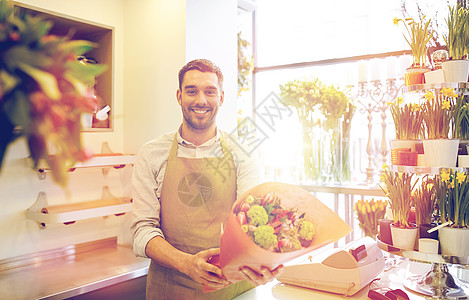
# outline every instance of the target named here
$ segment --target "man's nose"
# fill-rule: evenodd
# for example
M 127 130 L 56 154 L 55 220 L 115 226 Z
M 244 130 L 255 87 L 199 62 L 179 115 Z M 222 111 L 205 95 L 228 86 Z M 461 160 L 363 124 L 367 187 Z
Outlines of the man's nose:
M 206 95 L 202 92 L 199 92 L 195 98 L 195 103 L 199 105 L 205 105 L 207 103 L 207 99 Z

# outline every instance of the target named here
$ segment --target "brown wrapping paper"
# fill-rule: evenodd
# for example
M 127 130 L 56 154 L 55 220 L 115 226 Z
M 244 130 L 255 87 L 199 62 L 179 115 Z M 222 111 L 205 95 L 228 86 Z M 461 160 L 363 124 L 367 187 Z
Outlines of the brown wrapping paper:
M 338 240 L 350 232 L 351 228 L 335 213 L 310 193 L 307 191 L 297 186 L 288 184 L 271 182 L 258 185 L 246 193 L 234 203 L 232 212 L 225 224 L 221 239 L 219 264 L 225 277 L 233 283 L 242 280 L 238 270 L 243 266 L 247 266 L 259 272 L 262 265 L 266 266 L 272 270 L 278 266 L 287 262 L 294 258 L 298 257 L 330 243 Z M 281 200 L 281 206 L 286 209 L 295 209 L 300 213 L 306 212 L 305 219 L 312 222 L 315 226 L 316 234 L 312 243 L 309 247 L 294 251 L 283 253 L 279 253 L 266 250 L 256 244 L 247 234 L 243 232 L 233 212 L 238 211 L 247 196 L 251 194 L 255 197 L 260 197 L 269 193 L 278 195 Z M 210 291 L 211 289 L 204 286 L 204 291 Z

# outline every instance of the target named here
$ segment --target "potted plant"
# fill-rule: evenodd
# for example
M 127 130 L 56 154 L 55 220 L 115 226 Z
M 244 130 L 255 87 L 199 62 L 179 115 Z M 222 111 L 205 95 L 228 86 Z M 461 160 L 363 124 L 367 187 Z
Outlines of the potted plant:
M 362 230 L 366 236 L 370 236 L 375 240 L 378 233 L 378 228 L 379 220 L 384 218 L 386 212 L 386 208 L 387 204 L 384 200 L 379 200 L 371 199 L 370 201 L 362 200 L 358 200 L 355 204 L 355 211 L 359 222 L 359 226 Z
M 412 103 L 403 104 L 403 97 L 397 97 L 395 101 L 388 103 L 395 127 L 396 139 L 391 141 L 391 159 L 393 164 L 398 165 L 402 164 L 405 165 L 417 165 L 417 153 L 423 153 L 421 137 L 422 133 L 423 115 L 418 104 Z M 403 161 L 399 159 L 401 154 L 406 154 L 409 158 Z M 413 161 L 409 159 L 413 157 Z
M 439 237 L 442 254 L 464 257 L 469 256 L 469 232 L 468 228 L 469 222 L 469 173 L 443 169 L 439 177 L 436 182 L 436 196 L 440 222 L 449 225 L 439 229 Z
M 454 111 L 456 94 L 452 88 L 442 88 L 436 95 L 431 91 L 427 91 L 424 97 L 424 102 L 421 106 L 425 128 L 426 138 L 423 142 L 426 164 L 431 167 L 456 167 L 457 156 L 459 145 L 459 139 L 450 139 L 450 131 L 452 123 Z
M 65 187 L 67 180 L 66 173 L 75 161 L 83 161 L 90 157 L 82 145 L 80 133 L 82 113 L 92 113 L 97 105 L 97 99 L 91 86 L 96 76 L 106 70 L 104 65 L 83 63 L 77 59 L 96 45 L 87 41 L 72 40 L 68 37 L 60 37 L 48 34 L 53 24 L 39 17 L 17 12 L 10 1 L 0 0 L 0 133 L 0 166 L 9 144 L 19 137 L 24 138 L 35 167 L 43 158 L 51 169 L 52 177 L 59 184 Z
M 452 124 L 453 124 L 452 131 L 452 137 L 462 140 L 469 140 L 469 96 L 462 94 L 456 98 L 455 103 Z
M 412 18 L 398 19 L 400 18 L 394 18 L 393 22 L 397 27 L 401 22 L 405 27 L 404 38 L 411 48 L 413 59 L 413 63 L 407 70 L 405 76 L 405 86 L 424 83 L 424 73 L 430 71 L 430 69 L 427 64 L 427 45 L 432 36 L 432 31 L 429 27 L 431 19 L 426 20 L 426 16 L 422 16 L 419 22 L 417 22 Z
M 381 182 L 380 186 L 389 202 L 393 217 L 393 222 L 391 225 L 391 232 L 393 245 L 401 249 L 409 250 L 413 250 L 418 231 L 416 224 L 409 222 L 410 214 L 413 203 L 412 194 L 415 187 L 418 182 L 418 178 L 414 180 L 414 173 L 402 173 L 391 171 L 387 165 L 384 165 L 381 174 Z
M 469 17 L 467 9 L 458 5 L 453 7 L 449 6 L 449 12 L 448 16 L 445 20 L 448 28 L 448 34 L 443 36 L 447 46 L 450 59 L 442 63 L 442 68 L 444 72 L 446 82 L 468 82 L 469 64 L 469 60 L 467 60 L 469 37 L 469 26 L 468 21 Z
M 434 231 L 428 234 L 428 230 L 436 226 L 436 224 L 432 222 L 433 220 L 433 213 L 435 209 L 435 191 L 433 179 L 426 175 L 422 178 L 422 182 L 419 188 L 416 189 L 414 195 L 414 203 L 416 215 L 416 223 L 419 228 L 419 238 L 429 238 L 438 239 L 438 231 Z

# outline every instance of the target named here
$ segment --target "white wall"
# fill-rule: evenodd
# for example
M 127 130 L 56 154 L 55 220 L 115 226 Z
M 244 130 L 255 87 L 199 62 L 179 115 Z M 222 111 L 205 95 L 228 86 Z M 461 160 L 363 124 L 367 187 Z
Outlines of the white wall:
M 212 0 L 187 0 L 186 24 L 186 57 L 187 61 L 198 58 L 207 58 L 214 62 L 221 68 L 225 78 L 224 82 L 225 100 L 223 105 L 219 112 L 218 121 L 220 128 L 228 132 L 236 131 L 236 110 L 237 88 L 237 0 L 226 0 L 222 1 Z
M 176 98 L 176 91 L 178 87 L 178 71 L 187 62 L 196 58 L 209 58 L 219 65 L 225 75 L 225 102 L 219 113 L 218 122 L 223 130 L 234 131 L 236 124 L 237 68 L 237 47 L 236 28 L 237 0 L 188 0 L 162 1 L 142 0 L 137 2 L 125 1 L 125 51 L 127 60 L 125 62 L 125 152 L 135 153 L 141 144 L 163 133 L 177 129 L 183 119 Z
M 235 125 L 236 71 L 236 1 L 198 0 L 180 0 L 171 1 L 160 0 L 68 0 L 22 0 L 18 2 L 105 25 L 115 27 L 114 56 L 114 132 L 83 132 L 83 139 L 86 146 L 99 153 L 103 142 L 107 141 L 114 152 L 135 153 L 140 145 L 150 139 L 170 130 L 175 130 L 181 122 L 180 109 L 176 102 L 177 72 L 184 63 L 195 57 L 205 57 L 214 60 L 224 70 L 226 99 L 220 113 L 219 122 L 224 129 L 229 130 Z M 20 139 L 9 146 L 0 175 L 0 199 L 2 206 L 0 213 L 0 259 L 118 235 L 120 243 L 129 243 L 128 224 L 128 215 L 117 217 L 113 216 L 79 221 L 73 225 L 53 224 L 42 230 L 34 221 L 26 219 L 25 212 L 35 202 L 40 191 L 45 191 L 50 205 L 99 199 L 103 185 L 108 185 L 115 196 L 130 196 L 131 167 L 118 170 L 112 169 L 104 176 L 101 169 L 81 169 L 69 174 L 69 190 L 65 191 L 53 183 L 49 175 L 43 180 L 39 180 L 37 174 L 31 169 L 27 159 L 28 154 L 24 140 Z

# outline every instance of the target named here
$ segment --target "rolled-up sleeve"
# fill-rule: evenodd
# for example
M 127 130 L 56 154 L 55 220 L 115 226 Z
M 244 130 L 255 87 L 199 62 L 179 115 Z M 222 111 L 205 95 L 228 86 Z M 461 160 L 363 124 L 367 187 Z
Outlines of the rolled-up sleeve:
M 133 239 L 133 250 L 136 255 L 142 257 L 147 257 L 145 250 L 147 243 L 153 238 L 159 236 L 165 237 L 160 227 L 160 204 L 158 194 L 158 184 L 157 180 L 159 168 L 155 169 L 154 156 L 149 145 L 144 145 L 139 150 L 137 154 L 132 176 L 132 194 L 133 198 L 132 221 L 130 229 Z

